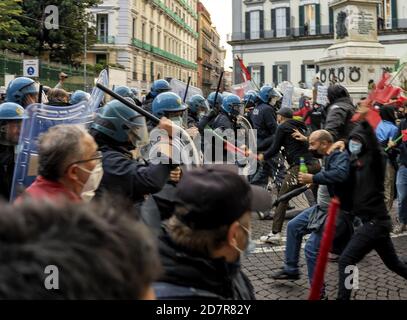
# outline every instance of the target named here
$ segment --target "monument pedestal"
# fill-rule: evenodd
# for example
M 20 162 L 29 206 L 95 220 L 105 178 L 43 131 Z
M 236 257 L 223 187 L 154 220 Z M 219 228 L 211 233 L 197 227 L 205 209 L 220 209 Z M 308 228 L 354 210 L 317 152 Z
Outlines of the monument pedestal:
M 377 27 L 377 5 L 381 0 L 336 0 L 329 4 L 333 8 L 335 21 L 335 44 L 328 48 L 328 55 L 317 62 L 320 69 L 320 81 L 326 85 L 334 82 L 338 82 L 345 86 L 353 98 L 358 99 L 367 95 L 369 79 L 378 80 L 382 74 L 384 69 L 393 69 L 399 58 L 392 56 L 386 56 L 384 46 L 378 42 Z

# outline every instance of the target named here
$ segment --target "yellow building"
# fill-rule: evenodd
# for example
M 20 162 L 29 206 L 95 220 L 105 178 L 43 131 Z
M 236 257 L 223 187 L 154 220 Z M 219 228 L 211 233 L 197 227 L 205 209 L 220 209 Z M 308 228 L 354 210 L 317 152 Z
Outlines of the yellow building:
M 151 83 L 156 79 L 168 77 L 175 78 L 186 82 L 191 75 L 191 85 L 197 86 L 197 41 L 198 37 L 197 28 L 197 0 L 106 0 L 100 5 L 90 10 L 95 17 L 98 43 L 94 45 L 87 55 L 87 62 L 91 64 L 101 64 L 118 65 L 125 68 L 127 75 L 126 85 L 134 87 L 144 90 L 149 90 Z

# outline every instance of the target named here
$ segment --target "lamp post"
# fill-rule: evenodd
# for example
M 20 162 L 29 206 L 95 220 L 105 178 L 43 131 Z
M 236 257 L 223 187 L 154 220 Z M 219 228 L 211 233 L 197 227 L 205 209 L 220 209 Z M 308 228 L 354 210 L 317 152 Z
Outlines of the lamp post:
M 87 89 L 87 28 L 87 24 L 85 24 L 84 45 L 84 90 L 86 93 Z

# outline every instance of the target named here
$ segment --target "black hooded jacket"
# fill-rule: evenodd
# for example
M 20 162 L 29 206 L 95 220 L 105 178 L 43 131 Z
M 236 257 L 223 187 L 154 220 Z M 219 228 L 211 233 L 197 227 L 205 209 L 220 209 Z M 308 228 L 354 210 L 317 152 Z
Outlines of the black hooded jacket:
M 362 142 L 363 145 L 361 153 L 357 156 L 351 155 L 351 172 L 354 189 L 351 193 L 353 196 L 353 213 L 358 216 L 364 221 L 369 221 L 373 219 L 386 219 L 388 216 L 384 199 L 385 158 L 376 137 L 373 129 L 368 122 L 364 121 L 357 125 L 350 135 L 350 139 L 354 138 Z
M 351 120 L 355 113 L 356 109 L 352 102 L 348 92 L 343 86 L 339 85 L 333 85 L 328 88 L 328 97 L 330 104 L 327 108 L 327 118 L 325 122 L 325 130 L 329 131 L 333 136 L 335 141 L 342 140 L 346 141 L 350 133 L 355 126 L 355 125 Z
M 272 146 L 264 153 L 265 160 L 270 159 L 280 151 L 281 147 L 284 147 L 283 155 L 285 156 L 290 166 L 298 165 L 300 157 L 304 157 L 306 162 L 312 160 L 312 154 L 308 150 L 308 143 L 299 141 L 292 137 L 295 129 L 297 129 L 305 135 L 306 127 L 304 123 L 300 121 L 290 119 L 286 121 L 278 126 L 274 138 Z
M 14 146 L 10 146 L 0 145 L 0 197 L 3 197 L 3 200 L 9 200 L 12 186 L 12 181 L 14 172 L 15 162 L 14 160 L 15 154 Z
M 241 270 L 240 263 L 231 264 L 226 262 L 223 258 L 213 259 L 194 254 L 179 246 L 174 243 L 164 228 L 159 239 L 159 251 L 162 264 L 165 272 L 154 286 L 156 293 L 158 299 L 212 299 L 251 300 L 255 300 L 253 288 L 248 278 Z

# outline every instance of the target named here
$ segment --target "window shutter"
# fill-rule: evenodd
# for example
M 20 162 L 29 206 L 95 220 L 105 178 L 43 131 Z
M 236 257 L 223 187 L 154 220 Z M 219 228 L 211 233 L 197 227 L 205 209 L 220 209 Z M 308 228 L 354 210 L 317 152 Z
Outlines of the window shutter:
M 304 32 L 305 14 L 305 10 L 304 6 L 299 6 L 299 24 L 300 34 L 302 37 L 305 33 Z
M 277 70 L 278 66 L 277 65 L 273 65 L 273 81 L 276 87 L 278 84 L 278 68 Z
M 247 69 L 251 76 L 252 76 L 252 67 L 250 66 L 248 66 Z M 243 77 L 243 75 L 241 76 Z M 243 79 L 243 80 L 244 80 L 245 79 Z
M 329 31 L 332 35 L 334 32 L 334 12 L 332 8 L 329 8 Z
M 291 35 L 291 11 L 289 7 L 287 8 L 286 9 L 286 35 L 289 36 Z
M 398 28 L 397 4 L 397 0 L 393 0 L 391 1 L 392 19 L 392 29 L 394 29 Z
M 246 32 L 245 37 L 246 39 L 250 39 L 250 12 L 246 12 L 245 26 L 245 30 Z
M 260 38 L 264 38 L 264 11 L 262 10 L 260 11 L 259 11 L 260 27 Z
M 288 65 L 283 65 L 281 66 L 282 68 L 282 81 L 288 81 Z
M 260 82 L 259 86 L 262 87 L 264 85 L 265 79 L 265 68 L 266 67 L 262 66 L 260 68 Z
M 320 4 L 317 4 L 315 5 L 316 9 L 316 35 L 321 34 L 321 15 Z
M 306 81 L 306 74 L 305 76 L 306 69 L 306 65 L 302 64 L 301 67 L 301 81 L 305 83 Z
M 273 9 L 271 11 L 271 18 L 272 32 L 272 36 L 275 37 L 276 37 L 276 11 L 277 10 Z

